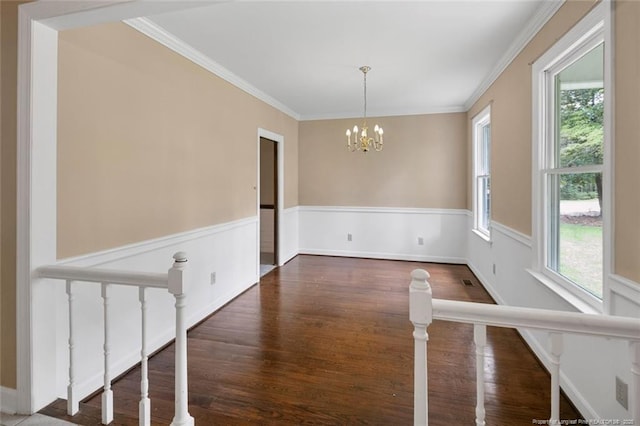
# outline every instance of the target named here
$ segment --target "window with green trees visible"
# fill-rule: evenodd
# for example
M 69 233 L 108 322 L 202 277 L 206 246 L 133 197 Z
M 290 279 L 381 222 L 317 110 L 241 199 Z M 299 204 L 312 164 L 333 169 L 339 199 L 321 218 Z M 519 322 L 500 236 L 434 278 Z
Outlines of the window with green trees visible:
M 605 165 L 605 110 L 608 93 L 605 86 L 605 50 L 603 21 L 594 20 L 581 34 L 576 34 L 574 40 L 562 40 L 568 47 L 554 47 L 534 65 L 534 79 L 539 79 L 533 91 L 539 95 L 534 101 L 538 103 L 535 125 L 540 133 L 533 150 L 537 153 L 537 179 L 534 183 L 534 211 L 537 211 L 536 228 L 537 259 L 539 271 L 593 307 L 602 306 L 604 273 L 604 238 L 603 213 L 607 208 L 606 186 L 602 181 L 607 179 Z
M 601 43 L 554 76 L 556 137 L 551 140 L 555 151 L 550 166 L 547 171 L 549 190 L 549 232 L 547 266 L 598 298 L 602 298 L 603 259 L 602 214 L 603 117 L 604 105 L 603 56 L 603 44 Z

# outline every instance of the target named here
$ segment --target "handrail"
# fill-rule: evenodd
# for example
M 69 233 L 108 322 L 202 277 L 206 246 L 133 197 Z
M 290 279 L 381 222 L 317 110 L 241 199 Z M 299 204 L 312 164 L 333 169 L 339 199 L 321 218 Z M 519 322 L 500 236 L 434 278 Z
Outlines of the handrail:
M 560 370 L 561 358 L 564 351 L 563 337 L 565 333 L 604 337 L 626 340 L 629 344 L 631 380 L 631 394 L 636 396 L 629 401 L 629 411 L 633 420 L 640 420 L 640 333 L 640 319 L 540 309 L 437 299 L 433 299 L 431 288 L 428 281 L 429 273 L 421 269 L 416 269 L 411 273 L 409 317 L 414 326 L 414 425 L 428 425 L 428 367 L 427 358 L 428 328 L 434 319 L 474 324 L 473 340 L 476 350 L 476 426 L 485 425 L 484 390 L 484 366 L 487 326 L 534 329 L 546 331 L 548 335 L 549 353 L 548 367 L 551 377 L 551 414 L 547 424 L 559 424 L 560 412 Z
M 67 413 L 73 417 L 79 410 L 79 402 L 75 374 L 78 352 L 76 348 L 74 332 L 74 311 L 75 299 L 72 287 L 75 282 L 88 282 L 101 284 L 101 296 L 103 300 L 104 330 L 103 356 L 104 360 L 104 389 L 102 395 L 102 424 L 110 424 L 113 420 L 113 396 L 110 360 L 111 342 L 109 330 L 110 302 L 109 288 L 114 284 L 137 287 L 141 311 L 141 398 L 139 404 L 139 425 L 150 426 L 151 416 L 147 362 L 148 358 L 147 337 L 147 303 L 145 289 L 150 288 L 166 289 L 175 299 L 175 384 L 174 417 L 170 426 L 194 426 L 194 420 L 188 411 L 187 343 L 186 300 L 185 292 L 187 287 L 186 268 L 187 258 L 184 252 L 174 253 L 172 267 L 165 273 L 138 272 L 96 268 L 88 268 L 60 265 L 42 266 L 35 271 L 39 278 L 66 280 L 66 292 L 68 300 L 69 350 L 69 379 L 67 389 Z
M 438 299 L 433 299 L 433 319 L 469 323 L 478 323 L 491 326 L 523 328 L 617 338 L 627 340 L 640 340 L 640 319 L 625 317 L 620 317 L 559 311 L 544 309 L 519 307 Z
M 168 288 L 168 279 L 166 273 L 137 272 L 133 271 L 125 271 L 106 269 L 78 267 L 62 265 L 49 265 L 37 268 L 37 273 L 40 278 L 45 278 L 78 281 L 115 284 L 133 286 L 139 287 Z

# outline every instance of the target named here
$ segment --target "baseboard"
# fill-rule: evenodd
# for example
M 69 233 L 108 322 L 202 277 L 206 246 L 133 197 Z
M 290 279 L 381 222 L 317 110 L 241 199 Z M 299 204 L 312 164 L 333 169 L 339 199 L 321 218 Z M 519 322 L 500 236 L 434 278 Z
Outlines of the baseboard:
M 0 412 L 10 414 L 15 414 L 17 411 L 17 390 L 1 386 L 0 385 Z
M 506 305 L 504 300 L 486 278 L 482 274 L 476 267 L 467 260 L 465 263 L 471 270 L 478 279 L 482 285 L 489 294 L 494 300 L 497 304 L 502 305 Z
M 467 264 L 467 259 L 460 257 L 449 257 L 422 255 L 418 255 L 397 253 L 384 253 L 378 252 L 356 251 L 329 250 L 323 249 L 310 249 L 300 248 L 299 254 L 319 255 L 343 257 L 370 258 L 375 259 L 394 260 L 413 261 L 438 263 Z

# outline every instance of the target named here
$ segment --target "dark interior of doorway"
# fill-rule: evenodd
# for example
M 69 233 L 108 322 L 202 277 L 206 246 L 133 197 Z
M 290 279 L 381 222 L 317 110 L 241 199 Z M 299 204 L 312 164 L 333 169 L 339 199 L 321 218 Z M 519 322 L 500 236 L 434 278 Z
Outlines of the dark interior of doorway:
M 278 144 L 271 140 L 261 137 L 260 140 L 260 275 L 263 276 L 274 268 L 278 263 L 277 253 L 278 253 L 278 195 L 277 156 Z

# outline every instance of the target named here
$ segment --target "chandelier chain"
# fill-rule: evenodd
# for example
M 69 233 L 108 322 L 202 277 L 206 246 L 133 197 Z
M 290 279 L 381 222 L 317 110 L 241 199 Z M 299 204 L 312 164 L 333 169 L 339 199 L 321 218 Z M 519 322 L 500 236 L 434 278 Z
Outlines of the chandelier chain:
M 366 124 L 367 112 L 367 71 L 364 71 L 364 121 Z

